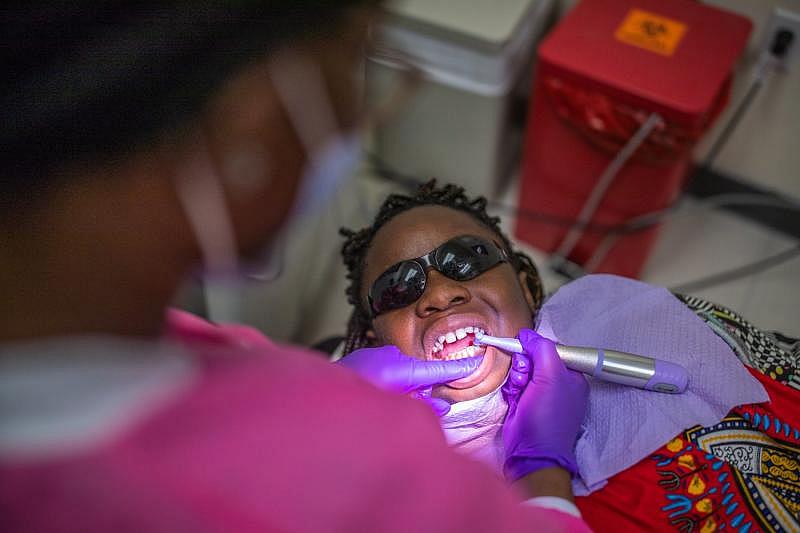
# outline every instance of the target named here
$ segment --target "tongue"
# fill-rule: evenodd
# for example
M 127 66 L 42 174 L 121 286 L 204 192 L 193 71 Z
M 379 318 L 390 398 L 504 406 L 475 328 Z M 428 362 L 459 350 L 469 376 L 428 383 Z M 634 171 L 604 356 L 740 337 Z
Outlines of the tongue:
M 453 353 L 458 352 L 463 349 L 474 344 L 474 334 L 470 334 L 468 333 L 464 339 L 460 339 L 453 343 L 448 343 L 444 345 L 443 350 L 439 352 L 439 356 L 443 358 Z

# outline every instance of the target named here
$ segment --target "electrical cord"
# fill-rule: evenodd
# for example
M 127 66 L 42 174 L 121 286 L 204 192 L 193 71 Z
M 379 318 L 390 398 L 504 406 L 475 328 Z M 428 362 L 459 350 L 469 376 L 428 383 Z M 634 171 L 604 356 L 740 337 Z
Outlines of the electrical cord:
M 569 228 L 577 224 L 577 220 L 571 217 L 561 216 L 518 207 L 513 205 L 487 199 L 487 205 L 503 213 L 517 216 L 556 226 Z M 389 166 L 376 154 L 368 153 L 367 158 L 376 176 L 399 185 L 411 192 L 427 181 L 419 177 L 399 172 Z M 581 226 L 585 231 L 601 233 L 605 233 L 614 229 L 615 225 L 598 224 L 589 222 Z
M 777 32 L 770 47 L 761 57 L 754 77 L 744 96 L 736 106 L 723 128 L 708 151 L 705 159 L 697 169 L 710 169 L 736 129 L 761 88 L 773 72 L 777 69 L 792 43 L 793 35 L 785 29 Z M 633 232 L 642 230 L 662 221 L 670 216 L 674 216 L 680 206 L 680 197 L 676 203 L 664 209 L 638 216 L 626 222 L 624 226 L 616 228 L 605 235 L 602 241 L 582 266 L 569 262 L 566 258 L 566 254 L 557 252 L 551 266 L 557 271 L 572 277 L 579 276 L 596 270 L 619 239 Z
M 767 79 L 777 65 L 777 59 L 771 51 L 761 61 L 754 79 L 720 133 L 710 147 L 702 164 L 697 167 L 695 174 L 705 169 L 711 169 L 721 151 L 725 146 Z M 662 210 L 656 211 L 635 217 L 606 236 L 599 246 L 598 251 L 584 269 L 590 272 L 596 268 L 617 240 L 624 235 L 647 228 L 662 221 L 676 213 L 680 205 L 680 200 L 674 204 Z M 741 193 L 747 196 L 752 196 L 752 201 L 737 202 L 735 198 L 729 203 L 724 199 L 735 195 L 728 193 L 724 193 L 704 199 L 705 205 L 712 208 L 723 207 L 732 205 L 751 206 L 774 206 L 792 210 L 798 209 L 787 202 L 756 194 Z
M 606 234 L 629 234 L 644 230 L 660 222 L 668 215 L 680 210 L 685 205 L 685 199 L 681 198 L 664 208 L 639 215 L 622 223 L 612 224 L 586 222 L 581 225 L 585 231 Z M 800 212 L 800 205 L 784 199 L 755 193 L 724 193 L 693 200 L 704 207 L 717 208 L 732 206 L 767 206 Z M 579 221 L 575 218 L 556 215 L 520 207 L 495 200 L 487 200 L 487 206 L 498 212 L 508 215 L 532 219 L 547 224 L 568 228 L 579 225 Z M 375 153 L 369 153 L 368 159 L 378 177 L 399 185 L 411 192 L 426 182 L 424 179 L 399 172 L 389 167 Z
M 774 36 L 769 48 L 762 56 L 753 81 L 708 152 L 701 168 L 711 168 L 732 134 L 736 129 L 761 88 L 770 76 L 780 65 L 792 45 L 795 35 L 787 29 L 780 29 Z M 765 271 L 788 261 L 800 254 L 800 246 L 795 246 L 772 256 L 738 267 L 678 285 L 671 288 L 672 292 L 682 292 L 687 293 L 719 285 L 754 275 Z M 796 211 L 797 207 L 787 201 L 785 205 L 778 206 L 787 209 Z M 722 194 L 717 202 L 724 201 L 725 196 L 735 196 Z M 708 200 L 713 200 L 718 197 L 712 197 Z
M 687 214 L 691 212 L 685 209 L 681 211 L 685 206 L 685 199 L 681 199 L 670 206 L 664 209 L 640 215 L 613 229 L 606 234 L 591 257 L 582 268 L 587 273 L 591 273 L 597 268 L 617 241 L 624 236 L 645 230 L 669 217 L 673 217 Z M 754 193 L 724 193 L 696 200 L 702 207 L 713 209 L 735 206 L 752 207 L 773 207 L 796 212 L 800 212 L 800 206 L 787 200 Z
M 711 168 L 732 134 L 737 128 L 742 119 L 766 81 L 774 71 L 778 61 L 771 53 L 761 60 L 754 78 L 741 100 L 737 105 L 724 127 L 709 149 L 701 167 Z
M 702 278 L 671 287 L 670 290 L 677 293 L 689 293 L 726 283 L 757 274 L 764 271 L 789 261 L 800 255 L 800 245 L 798 245 L 776 254 L 748 264 Z
M 607 191 L 620 171 L 654 129 L 665 123 L 658 113 L 651 113 L 648 118 L 618 152 L 599 177 L 590 194 L 585 201 L 577 218 L 576 223 L 567 233 L 551 257 L 551 261 L 558 265 L 563 264 L 581 239 L 584 233 L 581 228 L 587 224 L 595 214 Z
M 619 238 L 639 231 L 643 231 L 677 214 L 686 214 L 679 211 L 685 205 L 681 196 L 674 203 L 662 209 L 640 215 L 623 223 L 610 225 L 590 222 L 585 217 L 576 219 L 525 209 L 495 201 L 486 202 L 489 207 L 520 217 L 528 218 L 544 223 L 568 228 L 572 232 L 584 233 L 589 232 L 606 234 L 585 268 L 560 257 L 557 265 L 550 265 L 555 271 L 573 279 L 590 272 L 597 267 Z M 697 171 L 710 168 L 735 131 L 763 85 L 778 66 L 792 45 L 794 35 L 786 29 L 777 32 L 769 49 L 762 58 L 750 86 L 710 148 L 702 164 L 697 167 Z M 788 261 L 800 254 L 800 245 L 761 260 L 679 285 L 670 289 L 676 292 L 690 292 L 726 283 L 762 272 Z M 800 205 L 768 196 L 749 193 L 725 193 L 698 200 L 702 206 L 711 209 L 733 205 L 748 206 L 770 206 L 800 213 Z M 422 179 L 400 173 L 390 168 L 375 154 L 370 154 L 369 159 L 379 176 L 412 189 L 423 183 Z
M 670 289 L 676 292 L 688 292 L 726 283 L 762 272 L 790 260 L 800 253 L 800 246 L 736 268 L 684 283 Z M 689 214 L 689 209 L 680 210 L 686 206 L 685 201 L 679 200 L 664 209 L 644 214 L 623 223 L 615 225 L 606 225 L 591 223 L 585 225 L 586 230 L 608 234 L 597 248 L 610 248 L 609 239 L 616 238 L 645 230 L 660 222 L 669 215 L 679 216 Z M 705 209 L 715 209 L 730 206 L 768 206 L 800 212 L 800 205 L 778 198 L 751 193 L 726 193 L 696 200 L 694 203 Z M 542 222 L 564 227 L 570 227 L 576 224 L 576 220 L 565 217 L 560 217 L 521 208 L 500 202 L 490 201 L 486 204 L 491 208 L 516 216 L 527 216 Z M 376 174 L 382 178 L 398 184 L 413 192 L 424 180 L 391 170 L 373 154 L 369 158 L 375 165 Z M 566 262 L 556 272 L 574 280 L 587 272 L 574 263 Z

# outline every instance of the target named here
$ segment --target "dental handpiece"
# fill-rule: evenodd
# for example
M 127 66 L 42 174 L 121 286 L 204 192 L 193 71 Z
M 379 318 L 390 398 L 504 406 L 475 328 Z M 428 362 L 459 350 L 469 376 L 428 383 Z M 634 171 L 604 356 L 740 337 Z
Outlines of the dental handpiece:
M 677 394 L 685 391 L 688 383 L 688 372 L 683 366 L 662 360 L 634 354 L 598 348 L 568 346 L 556 343 L 556 350 L 567 368 L 592 376 L 597 379 L 652 391 Z M 481 333 L 476 333 L 474 341 L 476 345 L 489 345 L 510 353 L 525 353 L 519 339 L 494 337 Z

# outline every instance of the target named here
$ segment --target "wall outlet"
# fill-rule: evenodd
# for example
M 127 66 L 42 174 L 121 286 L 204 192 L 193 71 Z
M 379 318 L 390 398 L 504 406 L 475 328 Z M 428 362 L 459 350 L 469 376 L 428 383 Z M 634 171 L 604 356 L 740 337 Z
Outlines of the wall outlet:
M 775 46 L 776 38 L 781 32 L 789 32 L 792 34 L 791 41 L 785 54 L 780 61 L 779 66 L 782 70 L 791 70 L 800 68 L 800 13 L 781 8 L 775 8 L 768 22 L 761 47 L 762 53 L 768 53 Z M 781 37 L 786 38 L 786 33 Z

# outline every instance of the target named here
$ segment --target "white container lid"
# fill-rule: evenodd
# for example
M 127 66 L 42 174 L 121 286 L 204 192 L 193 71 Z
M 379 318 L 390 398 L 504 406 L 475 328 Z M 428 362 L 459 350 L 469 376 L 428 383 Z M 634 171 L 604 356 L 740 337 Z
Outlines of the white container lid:
M 380 40 L 387 46 L 403 52 L 430 79 L 439 83 L 486 96 L 498 96 L 508 91 L 521 68 L 526 64 L 532 53 L 532 44 L 545 27 L 553 0 L 396 0 L 385 5 L 387 16 L 379 30 Z
M 419 33 L 461 44 L 466 47 L 490 52 L 498 53 L 512 37 L 517 27 L 534 2 L 530 0 L 396 0 L 387 4 L 386 9 L 391 15 L 393 23 Z

